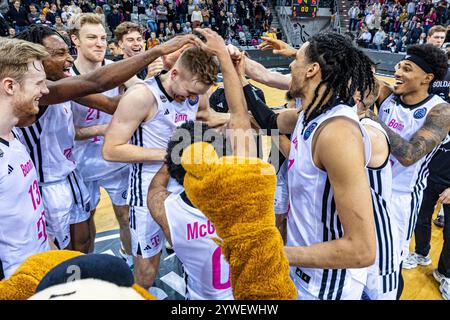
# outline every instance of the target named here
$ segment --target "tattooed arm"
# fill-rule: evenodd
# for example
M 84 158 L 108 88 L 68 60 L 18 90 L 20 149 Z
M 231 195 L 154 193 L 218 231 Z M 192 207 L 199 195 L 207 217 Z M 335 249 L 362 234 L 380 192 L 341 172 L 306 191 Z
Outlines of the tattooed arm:
M 366 116 L 380 123 L 387 133 L 390 140 L 391 148 L 391 152 L 400 163 L 404 166 L 409 166 L 415 163 L 429 153 L 437 146 L 438 146 L 450 130 L 450 105 L 446 103 L 441 103 L 443 104 L 436 105 L 428 114 L 424 124 L 413 136 L 408 142 L 399 135 L 390 129 L 385 123 L 381 122 L 371 109 L 366 112 Z

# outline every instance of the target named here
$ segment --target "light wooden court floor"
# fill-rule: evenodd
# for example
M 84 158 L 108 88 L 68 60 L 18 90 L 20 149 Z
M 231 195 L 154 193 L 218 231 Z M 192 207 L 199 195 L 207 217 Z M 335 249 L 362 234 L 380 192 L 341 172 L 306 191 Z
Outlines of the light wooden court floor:
M 433 223 L 432 229 L 431 248 L 430 256 L 432 260 L 432 264 L 428 266 L 420 266 L 415 269 L 409 270 L 403 270 L 405 284 L 405 288 L 402 296 L 402 300 L 443 300 L 439 290 L 439 285 L 434 279 L 432 273 L 437 266 L 438 261 L 443 244 L 442 228 L 437 228 Z M 110 200 L 105 191 L 102 188 L 101 199 L 95 217 L 98 233 L 119 228 L 113 212 Z M 266 103 L 270 106 L 278 106 L 285 103 L 285 92 L 270 88 L 260 84 L 255 84 L 265 92 Z M 411 252 L 414 248 L 414 238 L 410 247 Z M 381 77 L 386 81 L 391 82 L 391 78 Z M 268 147 L 263 151 L 267 154 Z M 267 146 L 269 142 L 267 138 L 266 142 Z M 433 220 L 436 216 L 436 211 L 433 217 Z

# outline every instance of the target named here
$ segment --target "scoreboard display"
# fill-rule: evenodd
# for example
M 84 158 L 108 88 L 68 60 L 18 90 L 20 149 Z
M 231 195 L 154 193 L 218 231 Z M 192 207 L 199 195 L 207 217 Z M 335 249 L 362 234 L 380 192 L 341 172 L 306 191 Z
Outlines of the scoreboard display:
M 293 0 L 292 11 L 292 16 L 295 17 L 316 17 L 318 6 L 317 0 Z

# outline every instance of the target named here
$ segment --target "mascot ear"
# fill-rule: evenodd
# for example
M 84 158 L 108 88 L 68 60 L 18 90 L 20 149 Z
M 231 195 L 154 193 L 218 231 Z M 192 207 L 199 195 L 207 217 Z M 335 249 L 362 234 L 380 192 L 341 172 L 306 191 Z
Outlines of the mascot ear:
M 182 165 L 188 174 L 196 178 L 201 180 L 204 175 L 211 171 L 213 165 L 217 164 L 219 159 L 217 154 L 214 148 L 210 143 L 202 142 L 198 142 L 188 146 L 183 152 L 181 160 Z

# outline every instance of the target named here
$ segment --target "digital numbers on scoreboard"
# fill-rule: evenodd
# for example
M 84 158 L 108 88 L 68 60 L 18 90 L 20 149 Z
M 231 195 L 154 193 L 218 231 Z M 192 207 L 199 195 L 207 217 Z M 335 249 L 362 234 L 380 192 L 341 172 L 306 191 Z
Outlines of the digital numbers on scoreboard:
M 295 17 L 316 17 L 317 12 L 318 8 L 317 0 L 293 0 L 292 11 L 292 16 Z

